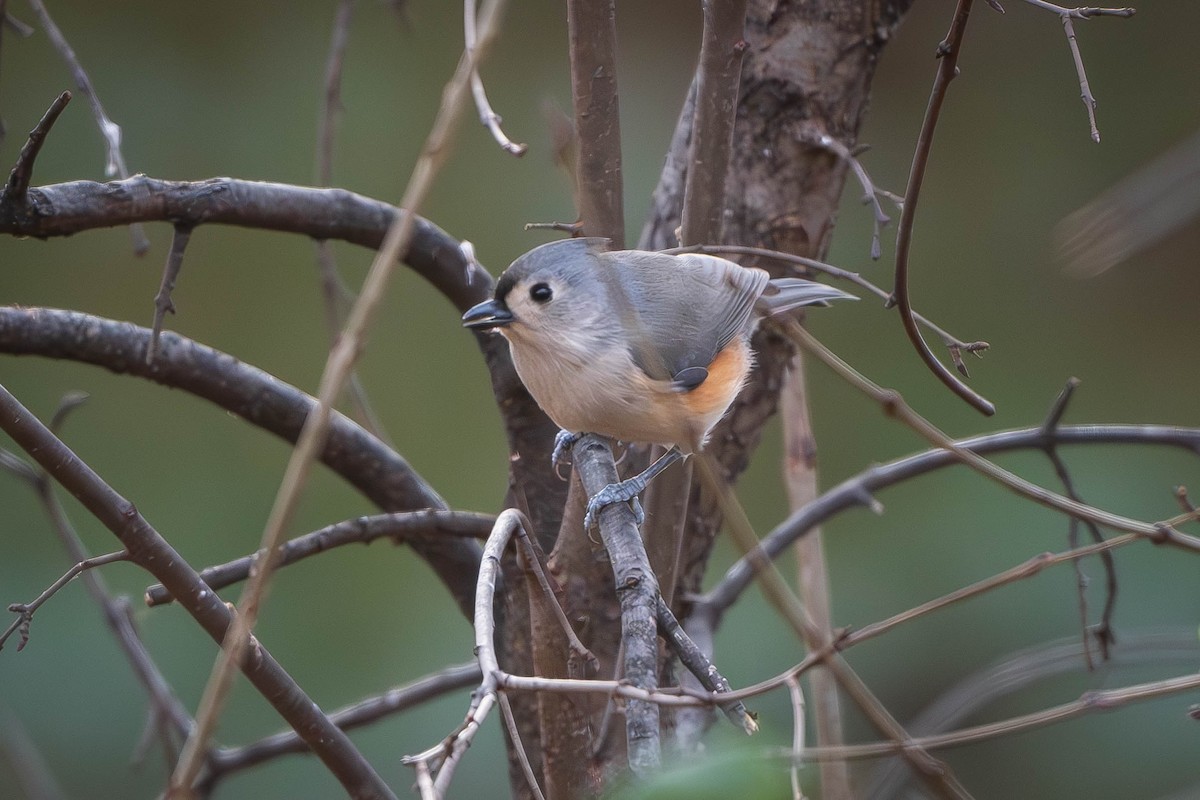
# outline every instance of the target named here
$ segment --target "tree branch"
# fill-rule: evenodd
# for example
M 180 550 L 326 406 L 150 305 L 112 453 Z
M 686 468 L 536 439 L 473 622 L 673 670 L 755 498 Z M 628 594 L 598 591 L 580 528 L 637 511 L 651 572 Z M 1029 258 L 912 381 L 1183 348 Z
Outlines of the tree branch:
M 422 510 L 360 517 L 327 526 L 319 530 L 292 539 L 280 546 L 277 567 L 281 568 L 326 551 L 349 544 L 369 544 L 381 538 L 389 538 L 396 544 L 408 543 L 413 537 L 445 536 L 484 539 L 492 527 L 495 518 L 486 514 L 430 508 Z M 259 556 L 255 554 L 201 570 L 199 575 L 212 589 L 218 590 L 244 580 L 251 574 Z M 161 584 L 149 587 L 145 593 L 146 604 L 152 607 L 171 603 L 175 599 Z
M 0 309 L 0 351 L 17 355 L 34 355 L 78 361 L 141 377 L 195 394 L 292 443 L 315 403 L 312 397 L 254 367 L 174 333 L 163 333 L 160 353 L 152 366 L 143 359 L 152 333 L 147 329 L 77 312 L 9 307 Z M 346 417 L 336 413 L 331 416 L 331 432 L 319 457 L 327 465 L 385 511 L 407 511 L 423 508 L 446 509 L 445 502 L 403 459 Z M 471 541 L 433 536 L 414 536 L 410 541 L 415 551 L 429 563 L 463 610 L 470 608 L 480 549 Z
M 567 0 L 567 10 L 574 117 L 579 146 L 578 164 L 579 220 L 586 235 L 610 238 L 613 249 L 622 249 L 624 244 L 623 190 L 620 128 L 616 65 L 615 0 Z
M 990 416 L 995 413 L 994 405 L 975 392 L 952 373 L 932 354 L 919 331 L 912 307 L 909 289 L 909 259 L 916 210 L 937 124 L 949 85 L 958 72 L 956 64 L 963 42 L 972 0 L 958 0 L 949 31 L 936 51 L 940 59 L 933 87 L 915 149 L 897 233 L 895 273 L 893 296 L 907 335 L 923 362 L 947 387 L 983 414 Z
M 936 470 L 962 463 L 953 451 L 943 449 L 933 449 L 866 470 L 827 491 L 811 503 L 799 509 L 762 539 L 759 548 L 738 560 L 713 588 L 696 602 L 698 606 L 720 615 L 731 606 L 753 579 L 756 562 L 761 559 L 774 560 L 793 542 L 821 523 L 852 507 L 867 506 L 882 514 L 882 506 L 873 496 L 874 492 Z M 1050 443 L 1061 445 L 1131 444 L 1180 447 L 1200 456 L 1200 429 L 1142 425 L 1087 425 L 1083 426 L 1059 426 L 1049 433 L 1041 426 L 989 434 L 956 441 L 955 448 L 984 455 L 1023 449 L 1043 449 Z
M 108 485 L 6 390 L 0 385 L 0 427 L 121 541 L 131 561 L 154 575 L 178 597 L 183 606 L 218 644 L 223 642 L 234 615 L 170 544 L 137 512 L 135 506 Z M 340 730 L 322 712 L 257 640 L 249 658 L 238 663 L 244 674 L 269 703 L 303 737 L 352 797 L 359 798 L 394 798 L 392 792 Z

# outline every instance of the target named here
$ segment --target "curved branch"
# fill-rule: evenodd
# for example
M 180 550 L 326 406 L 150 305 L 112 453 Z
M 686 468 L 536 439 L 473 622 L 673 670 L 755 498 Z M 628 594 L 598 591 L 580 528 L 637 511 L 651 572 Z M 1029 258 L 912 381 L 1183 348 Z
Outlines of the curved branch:
M 78 312 L 32 308 L 0 308 L 0 352 L 18 355 L 35 355 L 83 362 L 152 380 L 164 386 L 182 389 L 203 398 L 288 441 L 294 442 L 316 400 L 263 371 L 221 352 L 169 331 L 162 335 L 160 351 L 153 364 L 146 364 L 144 357 L 151 340 L 151 330 Z M 328 438 L 319 459 L 385 511 L 404 511 L 425 508 L 446 509 L 445 501 L 398 455 L 345 416 L 334 412 Z M 419 555 L 429 562 L 464 612 L 470 613 L 481 548 L 467 539 L 420 535 L 409 540 Z
M 949 84 L 957 74 L 957 61 L 963 40 L 972 0 L 959 0 L 946 38 L 940 43 L 937 52 L 940 59 L 933 87 L 914 154 L 897 232 L 894 296 L 906 333 L 920 357 L 939 380 L 977 410 L 989 417 L 995 413 L 994 405 L 966 385 L 935 357 L 922 337 L 912 309 L 908 283 L 910 251 L 915 214 L 936 127 Z
M 817 525 L 843 511 L 856 506 L 880 507 L 872 496 L 873 492 L 941 468 L 961 463 L 953 451 L 934 449 L 869 469 L 843 482 L 796 512 L 762 539 L 759 549 L 746 555 L 730 568 L 720 582 L 697 602 L 697 610 L 714 615 L 717 620 L 736 600 L 753 579 L 756 571 L 755 562 L 763 558 L 774 559 L 789 545 Z M 1020 449 L 1042 449 L 1054 445 L 1083 444 L 1133 444 L 1177 446 L 1200 455 L 1200 429 L 1147 425 L 1082 425 L 1058 427 L 1048 432 L 1043 426 L 989 434 L 958 441 L 955 446 L 981 455 Z
M 30 188 L 20 203 L 6 195 L 0 196 L 0 233 L 39 238 L 66 236 L 88 230 L 121 226 L 137 222 L 165 222 L 192 228 L 204 224 L 222 224 L 299 234 L 321 240 L 335 239 L 377 250 L 399 211 L 395 206 L 341 189 L 318 189 L 278 183 L 219 178 L 192 182 L 170 181 L 138 175 L 124 180 L 107 182 L 77 181 Z M 410 246 L 401 258 L 462 311 L 489 296 L 492 277 L 463 257 L 457 241 L 428 220 L 417 216 Z

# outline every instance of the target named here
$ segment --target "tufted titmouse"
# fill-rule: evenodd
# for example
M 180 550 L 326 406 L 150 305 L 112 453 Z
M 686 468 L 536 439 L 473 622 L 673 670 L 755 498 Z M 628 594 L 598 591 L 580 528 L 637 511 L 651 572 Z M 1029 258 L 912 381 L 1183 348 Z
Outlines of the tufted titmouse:
M 640 525 L 642 515 L 636 499 L 648 481 L 683 455 L 699 451 L 744 384 L 754 361 L 748 341 L 760 318 L 831 300 L 857 298 L 828 286 L 797 278 L 770 279 L 768 272 L 705 254 L 672 255 L 643 251 L 606 251 L 607 239 L 575 238 L 544 244 L 517 258 L 498 280 L 493 299 L 476 305 L 463 315 L 464 327 L 499 331 L 508 341 L 517 372 L 537 403 L 563 430 L 556 441 L 554 461 L 585 431 L 624 441 L 669 445 L 671 449 L 640 475 L 606 487 L 588 502 L 585 530 L 603 506 L 631 500 Z

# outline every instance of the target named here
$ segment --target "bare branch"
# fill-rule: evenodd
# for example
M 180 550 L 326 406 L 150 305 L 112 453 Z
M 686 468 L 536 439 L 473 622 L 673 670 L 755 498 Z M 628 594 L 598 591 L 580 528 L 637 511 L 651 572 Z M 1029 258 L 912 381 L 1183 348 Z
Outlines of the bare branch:
M 794 541 L 822 522 L 849 508 L 871 504 L 874 492 L 941 468 L 959 464 L 955 450 L 969 451 L 984 455 L 1022 449 L 1043 449 L 1048 433 L 1041 426 L 979 436 L 954 442 L 955 449 L 934 449 L 868 469 L 828 490 L 813 502 L 798 510 L 763 538 L 757 551 L 740 559 L 710 591 L 697 601 L 696 606 L 720 614 L 731 606 L 753 579 L 754 563 L 757 558 L 775 559 Z M 1180 447 L 1200 456 L 1200 429 L 1134 425 L 1089 425 L 1085 426 L 1059 426 L 1050 434 L 1054 442 L 1061 445 L 1132 444 Z
M 797 343 L 816 356 L 848 382 L 880 404 L 886 414 L 898 419 L 928 441 L 951 452 L 966 465 L 987 477 L 1040 505 L 1115 529 L 1138 534 L 1157 544 L 1167 543 L 1194 552 L 1200 552 L 1200 539 L 1182 533 L 1175 529 L 1176 519 L 1147 523 L 1083 504 L 1034 484 L 988 461 L 973 451 L 960 447 L 943 432 L 911 408 L 896 391 L 884 389 L 863 376 L 847 364 L 800 326 L 793 323 L 787 326 L 788 333 Z
M 324 187 L 332 185 L 332 172 L 334 141 L 342 105 L 341 100 L 341 81 L 349 35 L 349 30 L 356 0 L 340 0 L 333 23 L 329 51 L 326 62 L 321 112 L 318 121 L 317 137 L 316 174 L 318 185 Z
M 1084 20 L 1099 16 L 1132 17 L 1136 10 L 1132 8 L 1103 8 L 1089 7 L 1067 8 L 1040 0 L 1023 0 L 1030 5 L 1051 12 L 1060 17 L 1071 53 L 1080 85 L 1081 97 L 1088 114 L 1091 139 L 1096 143 L 1100 143 L 1100 136 L 1095 117 L 1096 100 L 1092 94 L 1085 70 L 1074 29 L 1073 20 L 1077 19 Z
M 575 128 L 579 142 L 578 181 L 580 192 L 578 214 L 586 235 L 610 238 L 613 249 L 623 249 L 624 243 L 623 190 L 619 110 L 615 56 L 615 0 L 567 0 L 567 15 Z
M 0 650 L 10 636 L 19 629 L 21 633 L 21 640 L 17 647 L 18 652 L 24 649 L 29 639 L 29 631 L 33 616 L 37 609 L 77 576 L 87 570 L 119 561 L 130 560 L 130 555 L 126 550 L 115 552 L 83 560 L 75 564 L 51 584 L 30 603 L 13 603 L 8 606 L 8 610 L 19 615 L 0 636 Z
M 744 35 L 747 0 L 705 0 L 702 4 L 703 30 L 699 64 L 695 78 L 697 99 L 688 152 L 688 161 L 694 168 L 689 171 L 682 209 L 681 244 L 689 245 L 721 242 L 724 216 L 726 177 L 729 167 L 742 67 L 742 56 L 747 46 Z
M 1076 578 L 1077 594 L 1085 658 L 1089 671 L 1094 668 L 1089 641 L 1094 637 L 1099 646 L 1102 659 L 1107 659 L 1114 636 L 1111 622 L 1115 607 L 1118 586 L 1116 577 L 1115 564 L 1110 552 L 1103 550 L 1099 552 L 1106 575 L 1107 596 L 1100 622 L 1093 628 L 1089 627 L 1086 592 L 1088 580 L 1082 569 L 1081 560 L 1073 561 Z M 1052 465 L 1067 497 L 1082 504 L 1082 498 L 1077 491 L 1066 464 L 1059 454 L 1052 438 L 1053 431 L 1059 424 L 1069 402 L 1080 381 L 1072 376 L 1068 381 L 1053 405 L 1043 427 L 1047 434 L 1044 450 Z M 1079 538 L 1078 529 L 1082 521 L 1072 515 L 1068 519 L 1068 547 L 1077 547 Z M 1094 542 L 1099 543 L 1103 541 L 1103 535 L 1094 521 L 1083 520 Z
M 152 328 L 151 342 L 146 353 L 147 364 L 153 363 L 158 351 L 164 317 L 167 312 L 174 314 L 176 310 L 171 295 L 182 267 L 183 258 L 192 230 L 189 226 L 176 225 L 158 293 L 155 298 L 155 310 Z
M 128 178 L 130 174 L 121 151 L 122 129 L 108 117 L 90 79 L 66 38 L 51 17 L 42 0 L 28 0 L 30 7 L 38 18 L 46 34 L 73 76 L 77 86 L 89 103 L 100 132 L 106 143 L 107 154 L 105 172 L 108 177 L 117 176 L 122 179 Z M 135 254 L 140 255 L 148 250 L 149 244 L 141 225 L 131 224 L 130 228 Z
M 504 721 L 515 750 L 528 786 L 535 800 L 545 800 L 545 799 L 532 768 L 527 752 L 522 742 L 519 729 L 511 707 L 511 702 L 506 694 L 500 693 L 498 699 Z
M 481 684 L 474 693 L 464 722 L 439 744 L 419 754 L 404 757 L 402 761 L 409 765 L 439 764 L 434 785 L 437 797 L 444 796 L 455 769 L 496 700 L 498 685 L 498 676 L 502 674 L 497 659 L 494 635 L 496 625 L 493 607 L 503 554 L 516 530 L 529 524 L 524 515 L 515 509 L 507 509 L 498 516 L 485 545 L 476 587 L 474 616 L 475 650 L 482 676 Z
M 853 152 L 842 143 L 825 133 L 815 130 L 807 130 L 800 133 L 797 139 L 833 154 L 847 164 L 851 169 L 863 190 L 862 202 L 871 206 L 873 214 L 873 230 L 870 254 L 871 260 L 878 260 L 882 253 L 880 240 L 882 228 L 889 224 L 891 219 L 884 211 L 878 197 L 883 196 L 893 200 L 899 207 L 903 207 L 903 199 L 877 188 L 860 161 Z
M 552 586 L 548 568 L 545 563 L 544 555 L 522 525 L 517 528 L 516 533 L 518 545 L 523 553 L 528 570 L 532 572 L 545 603 L 552 609 L 553 615 L 565 637 L 570 651 L 569 663 L 578 666 L 570 672 L 591 676 L 599 671 L 599 660 L 580 640 L 561 605 L 556 587 Z
M 119 373 L 126 373 L 190 392 L 286 440 L 294 442 L 315 403 L 310 396 L 258 369 L 172 332 L 163 333 L 161 353 L 152 366 L 143 358 L 151 336 L 148 329 L 76 312 L 51 309 L 0 307 L 0 352 L 63 358 L 101 366 Z M 385 511 L 408 511 L 421 508 L 445 509 L 445 501 L 397 454 L 341 414 L 333 414 L 329 438 L 320 457 L 323 462 Z M 463 611 L 471 607 L 480 548 L 466 539 L 415 535 L 409 542 L 417 553 L 429 562 Z
M 661 635 L 681 662 L 706 690 L 713 693 L 730 692 L 732 688 L 729 682 L 683 629 L 663 598 L 659 597 L 656 606 L 657 625 Z M 721 706 L 727 718 L 749 735 L 756 733 L 759 728 L 755 718 L 739 700 Z
M 909 259 L 916 209 L 933 141 L 934 132 L 949 85 L 957 73 L 957 61 L 962 45 L 972 0 L 958 0 L 949 32 L 936 51 L 940 59 L 933 87 L 914 153 L 897 233 L 895 273 L 893 297 L 899 311 L 905 331 L 917 352 L 926 365 L 946 386 L 983 414 L 990 416 L 995 413 L 994 405 L 968 387 L 943 365 L 930 351 L 917 326 L 909 292 Z
M 1050 725 L 1100 711 L 1109 711 L 1136 703 L 1200 689 L 1200 674 L 1193 673 L 1175 678 L 1132 685 L 1117 689 L 1087 691 L 1075 701 L 998 722 L 980 725 L 947 733 L 920 737 L 912 741 L 914 745 L 934 749 L 960 746 Z M 847 745 L 839 748 L 809 749 L 804 754 L 804 759 L 862 759 L 897 754 L 898 747 L 889 741 L 873 744 Z
M 799 768 L 804 747 L 805 733 L 805 704 L 803 692 L 799 681 L 794 677 L 790 677 L 787 681 L 793 712 L 793 729 L 792 760 L 790 772 L 793 800 L 804 800 L 799 777 Z
M 809 410 L 807 385 L 807 367 L 803 354 L 798 351 L 793 357 L 780 392 L 780 411 L 783 427 L 783 477 L 791 512 L 808 505 L 819 493 L 818 476 L 817 436 Z M 834 640 L 831 587 L 822 531 L 816 530 L 794 543 L 797 594 L 826 640 Z M 816 667 L 808 675 L 813 719 L 817 746 L 844 744 L 845 740 L 841 703 L 836 678 L 825 667 Z M 853 800 L 854 794 L 848 767 L 840 762 L 819 764 L 822 800 Z M 789 684 L 795 706 L 800 689 Z
M 488 100 L 483 82 L 478 72 L 476 54 L 477 33 L 476 0 L 464 0 L 464 37 L 466 54 L 472 65 L 470 79 L 472 95 L 482 124 L 486 127 L 503 150 L 517 157 L 523 156 L 527 149 L 527 144 L 512 142 L 501 128 L 502 119 L 492 108 Z
M 4 190 L 3 203 L 17 205 L 24 204 L 32 176 L 34 163 L 49 132 L 73 96 L 69 91 L 64 91 L 54 101 L 37 124 L 30 132 L 26 143 L 20 152 L 11 172 Z
M 601 537 L 612 565 L 616 589 L 621 608 L 621 640 L 624 650 L 624 679 L 634 686 L 650 691 L 657 689 L 657 649 L 656 604 L 659 597 L 657 579 L 652 570 L 631 508 L 625 502 L 607 506 L 599 512 Z M 647 774 L 660 765 L 659 710 L 655 704 L 632 699 L 625 710 L 630 768 L 637 774 Z M 576 469 L 589 498 L 618 479 L 608 443 L 593 435 L 585 435 L 576 442 L 572 452 Z
M 32 36 L 35 31 L 33 27 L 16 18 L 10 13 L 6 11 L 2 14 L 2 27 L 11 31 L 22 38 L 28 38 Z M 6 7 L 6 0 L 2 5 Z
M 416 511 L 364 516 L 333 524 L 319 530 L 291 539 L 280 546 L 277 567 L 281 568 L 338 547 L 351 544 L 369 544 L 381 538 L 389 538 L 396 544 L 406 543 L 415 538 L 439 535 L 483 539 L 492 528 L 495 519 L 491 515 L 441 509 L 424 509 Z M 246 579 L 253 570 L 258 558 L 256 554 L 200 570 L 200 576 L 212 589 L 218 590 Z M 171 603 L 175 598 L 161 585 L 153 585 L 145 591 L 145 602 L 151 607 Z
M 104 183 L 81 181 L 30 188 L 27 204 L 15 206 L 0 197 L 0 233 L 44 239 L 135 222 L 164 221 L 179 225 L 226 224 L 305 235 L 318 239 L 338 239 L 372 249 L 379 249 L 390 226 L 404 214 L 397 207 L 340 189 L 316 189 L 275 183 L 218 178 L 195 182 L 164 181 L 141 175 L 126 180 Z M 414 239 L 402 258 L 462 311 L 486 297 L 494 283 L 485 270 L 464 260 L 457 241 L 425 219 L 413 215 Z
M 216 642 L 222 642 L 232 622 L 232 613 L 180 555 L 137 511 L 135 506 L 109 486 L 3 387 L 0 385 L 0 427 L 121 541 L 132 562 L 152 573 L 179 598 L 182 605 Z M 254 657 L 239 663 L 244 674 L 261 694 L 304 739 L 351 795 L 361 798 L 393 798 L 391 791 L 340 730 L 319 709 L 261 644 L 255 641 Z

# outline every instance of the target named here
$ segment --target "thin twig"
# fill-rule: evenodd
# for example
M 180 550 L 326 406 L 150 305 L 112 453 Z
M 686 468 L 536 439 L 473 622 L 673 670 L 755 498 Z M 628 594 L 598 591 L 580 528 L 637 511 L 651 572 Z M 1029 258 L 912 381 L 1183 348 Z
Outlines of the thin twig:
M 340 0 L 333 23 L 329 51 L 326 62 L 323 96 L 317 131 L 316 177 L 318 186 L 326 187 L 332 185 L 332 170 L 334 142 L 342 106 L 341 101 L 342 76 L 349 36 L 349 30 L 356 0 Z
M 107 152 L 105 174 L 109 177 L 117 176 L 122 179 L 128 178 L 130 174 L 121 151 L 122 132 L 120 127 L 109 118 L 105 111 L 89 77 L 68 41 L 51 17 L 42 0 L 28 0 L 30 7 L 38 18 L 48 38 L 68 67 L 79 89 L 88 100 L 98 127 L 106 143 Z M 149 244 L 141 225 L 133 223 L 130 228 L 135 253 L 141 255 L 148 250 Z
M 1178 677 L 1128 686 L 1117 689 L 1089 691 L 1083 694 L 1075 701 L 1028 714 L 946 733 L 919 737 L 911 741 L 913 745 L 929 749 L 939 749 L 965 745 L 1000 737 L 1057 723 L 1100 711 L 1109 711 L 1135 703 L 1195 690 L 1200 687 L 1200 674 L 1194 673 Z M 845 759 L 863 759 L 898 754 L 898 747 L 892 741 L 868 744 L 848 745 L 837 748 L 808 749 L 803 755 L 804 760 Z
M 482 124 L 486 127 L 503 150 L 517 157 L 524 155 L 528 148 L 526 144 L 511 141 L 501 127 L 502 119 L 492 108 L 486 94 L 485 88 L 477 67 L 473 67 L 470 78 L 472 95 Z M 465 48 L 470 58 L 474 60 L 476 47 L 477 33 L 476 4 L 475 0 L 464 0 L 464 34 Z
M 732 691 L 732 687 L 708 657 L 683 629 L 663 598 L 659 597 L 656 606 L 657 623 L 660 634 L 681 662 L 706 690 L 715 693 Z M 755 716 L 749 712 L 739 700 L 721 706 L 728 720 L 749 735 L 756 733 L 759 729 Z
M 535 800 L 546 800 L 531 766 L 529 758 L 522 741 L 517 723 L 513 714 L 510 700 L 506 694 L 500 693 L 498 698 L 504 720 L 510 739 L 528 786 Z
M 949 32 L 936 51 L 940 59 L 933 87 L 915 149 L 897 233 L 895 271 L 893 297 L 908 337 L 924 363 L 951 390 L 983 414 L 990 416 L 995 413 L 994 405 L 970 388 L 951 372 L 933 355 L 917 327 L 909 290 L 909 262 L 916 210 L 939 116 L 950 83 L 957 73 L 957 61 L 962 45 L 972 0 L 958 0 Z
M 6 28 L 22 38 L 30 38 L 36 30 L 31 26 L 15 17 L 10 12 L 5 12 L 2 16 L 2 27 Z
M 533 573 L 544 600 L 549 606 L 567 641 L 570 652 L 569 663 L 577 665 L 570 673 L 577 674 L 595 675 L 599 669 L 599 660 L 580 640 L 562 607 L 556 587 L 552 586 L 548 568 L 545 563 L 544 555 L 533 538 L 529 536 L 524 525 L 516 528 L 517 542 L 523 553 L 529 570 Z
M 154 661 L 138 633 L 126 597 L 113 598 L 98 571 L 87 570 L 79 577 L 101 612 L 118 645 L 123 651 L 135 675 L 146 690 L 151 702 L 149 732 L 156 728 L 162 733 L 161 740 L 168 753 L 168 764 L 172 764 L 178 748 L 193 723 L 191 717 Z M 43 469 L 33 471 L 32 486 L 39 497 L 52 525 L 70 558 L 76 562 L 86 561 L 89 556 L 79 536 L 72 525 L 54 488 L 51 476 Z M 83 404 L 88 396 L 84 392 L 73 392 L 63 396 L 48 426 L 56 435 L 70 412 Z
M 864 192 L 862 202 L 871 206 L 873 214 L 873 229 L 870 253 L 871 260 L 878 260 L 882 253 L 880 238 L 882 229 L 891 222 L 891 218 L 883 209 L 878 197 L 884 196 L 896 203 L 899 207 L 903 208 L 903 200 L 892 193 L 881 190 L 876 187 L 863 165 L 853 152 L 841 142 L 826 133 L 816 130 L 805 130 L 796 137 L 801 141 L 831 153 L 846 163 L 852 170 Z
M 326 66 L 322 107 L 317 130 L 316 177 L 318 187 L 332 187 L 334 142 L 341 110 L 341 81 L 355 0 L 341 0 L 335 17 Z M 330 242 L 324 238 L 315 240 L 315 245 L 327 326 L 332 347 L 344 323 L 342 309 L 344 301 L 353 302 L 354 296 L 341 279 Z M 352 372 L 348 380 L 347 394 L 361 424 L 395 450 L 394 444 L 373 409 L 357 372 Z
M 1100 542 L 1073 548 L 1057 553 L 1043 553 L 1007 570 L 906 610 L 886 619 L 847 633 L 836 641 L 837 649 L 846 649 L 927 614 L 1021 580 L 1027 579 L 1039 574 L 1046 568 L 1065 562 L 1075 563 L 1088 556 L 1106 553 L 1118 548 L 1130 545 L 1142 538 L 1136 534 L 1125 534 Z
M 351 544 L 369 544 L 382 538 L 389 538 L 396 544 L 406 543 L 411 537 L 435 535 L 484 539 L 491 529 L 495 519 L 491 515 L 440 509 L 424 509 L 416 511 L 363 516 L 330 525 L 316 531 L 291 539 L 279 547 L 277 568 L 282 568 L 335 548 Z M 254 554 L 201 570 L 200 577 L 215 591 L 249 578 L 259 557 Z M 159 583 L 148 588 L 145 593 L 146 604 L 151 607 L 171 603 L 175 598 Z
M 155 298 L 155 311 L 153 319 L 151 341 L 146 353 L 146 364 L 152 364 L 157 356 L 164 318 L 167 312 L 176 313 L 176 309 L 172 299 L 172 293 L 182 267 L 184 254 L 190 239 L 192 228 L 186 225 L 176 225 L 167 258 L 158 292 Z
M 51 584 L 32 601 L 28 603 L 13 603 L 8 606 L 8 610 L 19 615 L 0 636 L 0 650 L 12 634 L 19 629 L 21 633 L 21 640 L 17 647 L 18 652 L 24 649 L 29 639 L 29 631 L 34 613 L 47 601 L 68 583 L 85 571 L 119 561 L 126 561 L 130 559 L 128 551 L 123 550 L 86 559 L 75 564 Z
M 30 132 L 27 141 L 20 152 L 11 172 L 4 190 L 4 202 L 19 205 L 24 203 L 32 176 L 34 163 L 50 130 L 72 98 L 71 92 L 65 91 L 56 98 L 40 120 Z
M 1101 658 L 1107 660 L 1114 637 L 1112 622 L 1118 588 L 1114 561 L 1107 549 L 1099 552 L 1106 576 L 1106 600 L 1100 622 L 1093 628 L 1089 626 L 1086 590 L 1088 585 L 1088 579 L 1082 568 L 1082 562 L 1078 560 L 1074 562 L 1084 655 L 1089 671 L 1094 669 L 1090 643 L 1093 636 L 1099 646 Z M 1072 376 L 1068 381 L 1053 405 L 1043 426 L 1046 433 L 1044 450 L 1052 465 L 1067 497 L 1078 502 L 1083 502 L 1064 461 L 1059 454 L 1054 442 L 1053 431 L 1059 424 L 1069 402 L 1080 381 Z M 1078 545 L 1079 535 L 1078 530 L 1081 522 L 1088 530 L 1094 542 L 1103 542 L 1103 535 L 1094 522 L 1070 516 L 1068 520 L 1068 546 L 1073 548 Z
M 1088 114 L 1091 140 L 1096 143 L 1101 142 L 1095 115 L 1096 101 L 1091 91 L 1073 25 L 1073 19 L 1085 20 L 1098 16 L 1132 17 L 1136 10 L 1132 8 L 1100 8 L 1090 7 L 1068 8 L 1040 0 L 1023 0 L 1028 4 L 1041 9 L 1049 11 L 1059 16 L 1066 36 L 1080 85 L 1081 97 Z

